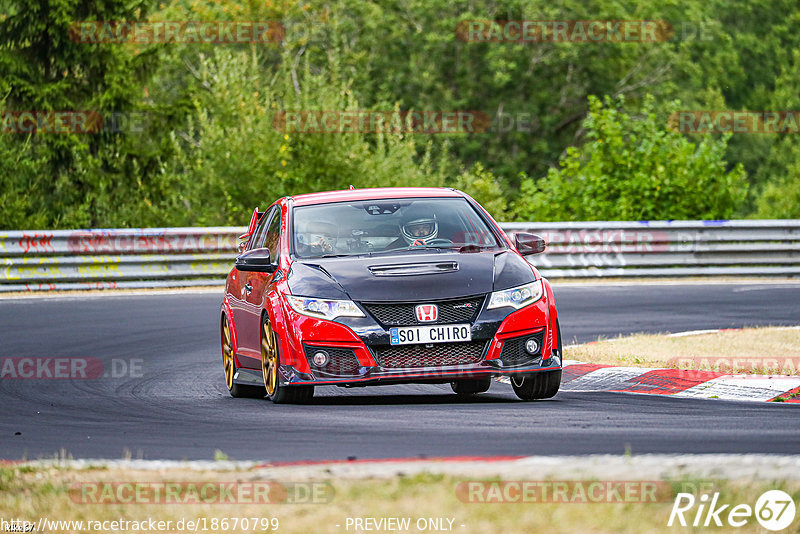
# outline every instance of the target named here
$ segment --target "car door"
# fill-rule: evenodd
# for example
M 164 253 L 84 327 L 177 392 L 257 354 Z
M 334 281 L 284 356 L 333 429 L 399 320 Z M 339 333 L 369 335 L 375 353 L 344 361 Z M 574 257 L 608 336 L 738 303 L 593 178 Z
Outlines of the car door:
M 265 303 L 268 288 L 274 276 L 274 273 L 253 272 L 246 272 L 246 281 L 243 308 L 244 312 L 243 317 L 244 322 L 243 327 L 246 332 L 246 338 L 244 342 L 248 351 L 242 355 L 257 359 L 255 367 L 260 367 L 261 318 Z M 280 235 L 282 213 L 279 206 L 275 206 L 268 214 L 269 218 L 262 233 L 257 236 L 251 248 L 269 248 L 271 253 L 273 265 L 278 263 L 278 246 Z
M 257 341 L 253 343 L 253 338 L 258 336 L 258 330 L 252 333 L 252 315 L 257 312 L 252 309 L 248 297 L 248 288 L 251 287 L 248 272 L 244 271 L 234 270 L 233 278 L 237 279 L 237 284 L 231 286 L 230 303 L 237 335 L 240 365 L 251 368 L 260 368 L 260 348 Z M 245 249 L 250 250 L 258 247 L 259 243 L 263 243 L 268 225 L 276 209 L 272 208 L 262 215 Z M 257 324 L 256 329 L 261 327 Z

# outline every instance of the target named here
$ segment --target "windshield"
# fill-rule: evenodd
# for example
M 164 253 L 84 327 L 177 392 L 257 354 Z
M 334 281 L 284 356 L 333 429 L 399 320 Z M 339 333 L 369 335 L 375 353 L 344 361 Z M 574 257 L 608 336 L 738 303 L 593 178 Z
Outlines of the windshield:
M 297 207 L 294 211 L 294 255 L 299 258 L 306 258 L 399 252 L 433 248 L 450 249 L 467 252 L 498 248 L 499 244 L 490 228 L 466 200 L 462 198 L 437 198 L 433 199 L 395 199 L 349 202 Z

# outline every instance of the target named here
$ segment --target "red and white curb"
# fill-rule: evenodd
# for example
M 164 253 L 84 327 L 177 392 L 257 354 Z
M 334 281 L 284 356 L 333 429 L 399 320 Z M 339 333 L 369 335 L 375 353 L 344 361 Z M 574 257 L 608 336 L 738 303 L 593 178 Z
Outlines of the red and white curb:
M 757 401 L 781 401 L 791 403 L 800 403 L 800 396 L 791 396 L 796 393 L 800 394 L 800 377 L 760 375 L 733 375 L 716 372 L 675 369 L 652 369 L 637 367 L 617 367 L 564 360 L 561 391 L 590 392 L 598 391 L 666 395 L 680 397 Z M 498 381 L 505 383 L 511 383 L 507 377 L 501 377 Z
M 680 397 L 751 401 L 771 401 L 793 403 L 800 403 L 800 376 L 733 374 L 710 371 L 687 370 L 670 368 L 657 369 L 637 367 L 621 367 L 587 363 L 574 360 L 564 360 L 561 390 L 591 392 L 599 391 L 665 395 Z M 712 330 L 699 330 L 669 334 L 673 337 L 707 334 L 741 329 L 716 329 Z M 507 377 L 502 377 L 497 380 L 504 383 L 511 383 Z M 614 342 L 612 339 L 599 342 Z M 800 327 L 785 327 L 795 329 Z
M 617 367 L 565 361 L 561 388 L 570 391 L 606 391 L 632 393 L 668 395 L 680 397 L 708 398 L 734 400 L 769 401 L 781 398 L 788 402 L 800 402 L 800 398 L 789 396 L 795 392 L 800 391 L 800 377 L 757 375 L 734 375 L 717 372 L 675 369 L 651 369 L 636 367 Z

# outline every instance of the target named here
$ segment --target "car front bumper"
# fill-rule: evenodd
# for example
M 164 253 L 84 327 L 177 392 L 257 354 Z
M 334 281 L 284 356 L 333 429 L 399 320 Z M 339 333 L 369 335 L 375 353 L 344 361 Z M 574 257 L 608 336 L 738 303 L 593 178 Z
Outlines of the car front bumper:
M 470 325 L 472 341 L 468 343 L 448 343 L 421 345 L 391 345 L 389 329 L 368 315 L 363 318 L 349 318 L 336 322 L 307 317 L 286 308 L 287 334 L 280 344 L 282 349 L 279 379 L 282 385 L 325 385 L 358 386 L 405 383 L 443 383 L 458 380 L 520 375 L 561 369 L 561 356 L 558 350 L 554 350 L 555 340 L 554 330 L 555 320 L 551 315 L 548 295 L 537 302 L 518 310 L 499 309 L 487 310 L 482 306 L 475 319 Z M 324 367 L 314 366 L 312 356 L 316 351 L 323 351 L 330 356 L 330 363 Z M 533 355 L 523 352 L 524 342 L 532 337 L 538 340 L 539 352 Z M 430 357 L 434 352 L 442 357 Z

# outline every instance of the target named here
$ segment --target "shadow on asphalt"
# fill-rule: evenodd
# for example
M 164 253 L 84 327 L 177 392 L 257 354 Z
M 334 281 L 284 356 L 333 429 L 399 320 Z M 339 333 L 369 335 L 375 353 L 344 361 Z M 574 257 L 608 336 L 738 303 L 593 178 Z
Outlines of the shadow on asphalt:
M 379 405 L 383 406 L 406 405 L 417 405 L 470 404 L 478 405 L 483 404 L 524 404 L 523 402 L 513 397 L 493 395 L 482 395 L 461 397 L 454 394 L 412 395 L 395 395 L 391 394 L 381 395 L 355 395 L 339 394 L 341 395 L 317 396 L 313 397 L 306 405 L 325 406 L 354 406 Z

